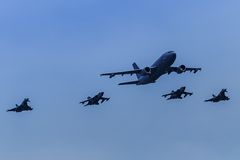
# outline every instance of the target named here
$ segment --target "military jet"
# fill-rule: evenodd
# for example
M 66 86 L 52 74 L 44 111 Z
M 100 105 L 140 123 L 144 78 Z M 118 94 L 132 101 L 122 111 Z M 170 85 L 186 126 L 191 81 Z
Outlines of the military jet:
M 135 70 L 132 70 L 120 72 L 104 73 L 99 76 L 109 76 L 109 78 L 112 78 L 117 75 L 127 75 L 125 74 L 131 75 L 135 74 L 137 76 L 137 80 L 135 81 L 126 82 L 122 83 L 119 83 L 119 85 L 129 85 L 133 84 L 138 85 L 143 85 L 153 83 L 155 83 L 157 79 L 161 76 L 165 74 L 169 74 L 173 72 L 175 72 L 178 74 L 180 74 L 188 71 L 191 72 L 196 73 L 202 69 L 200 68 L 188 68 L 184 65 L 180 65 L 179 67 L 172 67 L 172 64 L 175 62 L 176 58 L 176 53 L 173 51 L 169 51 L 165 53 L 150 67 L 146 67 L 142 69 L 140 69 L 136 63 L 133 63 L 132 65 L 134 69 Z
M 212 98 L 204 101 L 207 102 L 214 102 L 215 103 L 221 101 L 227 101 L 231 99 L 224 94 L 229 91 L 226 90 L 228 89 L 222 89 L 221 91 L 217 96 L 213 94 L 212 96 L 214 97 Z
M 181 88 L 175 91 L 172 91 L 172 92 L 168 94 L 162 95 L 162 97 L 167 98 L 169 95 L 170 97 L 166 100 L 177 99 L 182 99 L 183 98 L 182 95 L 184 95 L 184 98 L 189 95 L 190 96 L 194 95 L 192 94 L 194 93 L 185 92 L 186 87 L 181 87 Z
M 15 112 L 30 111 L 34 109 L 32 108 L 28 105 L 28 101 L 29 102 L 31 101 L 27 98 L 25 98 L 21 104 L 22 105 L 17 105 L 16 103 L 16 107 L 12 109 L 7 110 L 7 112 Z
M 107 98 L 103 97 L 104 93 L 105 92 L 101 92 L 96 95 L 97 96 L 92 97 L 88 97 L 87 100 L 81 102 L 79 102 L 85 106 L 92 105 L 99 105 L 99 101 L 101 101 L 101 103 L 102 103 L 109 100 L 111 98 Z M 88 103 L 85 105 L 83 104 Z

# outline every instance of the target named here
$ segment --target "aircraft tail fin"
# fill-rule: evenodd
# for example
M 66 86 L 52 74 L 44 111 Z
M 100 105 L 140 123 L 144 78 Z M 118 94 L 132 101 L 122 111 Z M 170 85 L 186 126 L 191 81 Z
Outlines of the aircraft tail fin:
M 134 69 L 135 70 L 136 70 L 140 69 L 136 63 L 134 62 L 132 65 Z M 139 79 L 141 75 L 142 74 L 136 74 L 137 78 Z
M 117 85 L 127 85 L 136 84 L 136 86 L 138 82 L 139 84 L 139 81 L 131 81 L 129 82 L 120 83 Z

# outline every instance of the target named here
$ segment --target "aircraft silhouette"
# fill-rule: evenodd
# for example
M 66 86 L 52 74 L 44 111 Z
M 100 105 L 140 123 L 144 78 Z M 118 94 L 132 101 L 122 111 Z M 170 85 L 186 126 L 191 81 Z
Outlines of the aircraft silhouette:
M 161 96 L 165 98 L 169 96 L 171 96 L 166 100 L 177 99 L 182 99 L 183 98 L 182 95 L 184 95 L 184 98 L 189 95 L 190 96 L 194 95 L 192 94 L 194 93 L 185 92 L 186 87 L 181 87 L 181 88 L 175 91 L 172 91 L 172 92 L 168 94 L 163 95 Z
M 16 103 L 16 107 L 12 109 L 7 110 L 7 112 L 15 112 L 30 111 L 34 109 L 32 108 L 28 105 L 28 101 L 29 102 L 31 101 L 27 98 L 25 98 L 21 104 L 22 105 L 17 105 Z
M 226 90 L 228 89 L 222 89 L 220 93 L 216 96 L 213 94 L 212 96 L 214 97 L 212 98 L 204 101 L 207 102 L 214 102 L 214 103 L 222 101 L 227 101 L 231 99 L 224 94 L 229 91 Z
M 104 93 L 105 92 L 101 92 L 99 93 L 95 96 L 91 98 L 92 97 L 88 97 L 87 100 L 81 102 L 79 102 L 85 106 L 92 105 L 99 105 L 99 101 L 101 101 L 101 103 L 102 103 L 109 100 L 111 98 L 107 98 L 103 97 Z M 85 105 L 83 104 L 88 103 Z
M 178 67 L 171 67 L 171 65 L 175 62 L 176 58 L 176 53 L 173 51 L 169 51 L 165 53 L 150 67 L 146 67 L 142 69 L 139 68 L 136 63 L 132 63 L 134 70 L 120 72 L 104 73 L 99 76 L 109 76 L 109 78 L 112 78 L 117 75 L 122 75 L 122 76 L 127 74 L 131 75 L 136 74 L 138 80 L 129 82 L 119 83 L 119 85 L 128 85 L 132 84 L 139 85 L 143 85 L 151 83 L 155 83 L 157 79 L 161 76 L 165 74 L 169 74 L 173 72 L 175 72 L 178 74 L 185 73 L 183 72 L 189 71 L 195 73 L 201 70 L 201 68 L 188 68 L 184 66 L 186 65 L 181 65 Z

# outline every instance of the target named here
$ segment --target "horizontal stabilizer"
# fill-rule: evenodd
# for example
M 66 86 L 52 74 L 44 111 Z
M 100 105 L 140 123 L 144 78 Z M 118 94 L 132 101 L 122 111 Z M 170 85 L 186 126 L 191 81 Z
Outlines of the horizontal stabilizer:
M 138 84 L 140 82 L 138 81 L 131 81 L 129 82 L 120 83 L 117 85 L 125 85 Z

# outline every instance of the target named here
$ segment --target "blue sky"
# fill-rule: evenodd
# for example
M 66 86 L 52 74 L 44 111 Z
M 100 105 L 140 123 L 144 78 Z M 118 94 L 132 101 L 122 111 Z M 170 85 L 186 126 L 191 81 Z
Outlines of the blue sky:
M 192 160 L 238 160 L 240 156 L 240 127 L 238 127 L 240 109 L 238 105 L 238 96 L 240 76 L 238 74 L 240 25 L 239 16 L 240 2 L 236 0 L 184 1 L 171 0 L 165 1 L 150 0 L 146 1 L 140 0 L 123 1 L 95 0 L 72 1 L 62 0 L 57 1 L 49 0 L 35 1 L 25 0 L 21 1 L 9 0 L 0 2 L 0 66 L 1 70 L 0 115 L 0 159 L 11 160 L 50 160 L 54 159 L 63 160 L 67 159 L 72 160 L 131 160 L 135 159 L 142 160 L 173 160 L 177 159 Z M 189 74 L 162 76 L 156 84 L 144 86 L 118 86 L 117 83 L 136 79 L 130 76 L 110 79 L 99 77 L 100 73 L 111 71 L 118 71 L 131 69 L 132 62 L 136 62 L 142 67 L 149 66 L 167 50 L 174 50 L 177 54 L 176 66 L 183 64 L 194 67 L 202 67 L 203 71 L 195 75 Z M 98 92 L 103 90 L 112 100 L 96 108 L 84 108 L 78 104 L 79 101 Z M 161 98 L 162 94 L 178 88 L 185 84 L 189 90 L 194 92 L 194 96 L 188 98 L 181 101 L 166 101 Z M 17 114 L 4 112 L 9 108 L 22 101 L 24 97 L 29 97 L 34 111 L 30 113 Z M 218 92 L 223 88 L 228 88 L 231 101 L 217 104 L 203 103 L 203 100 Z

